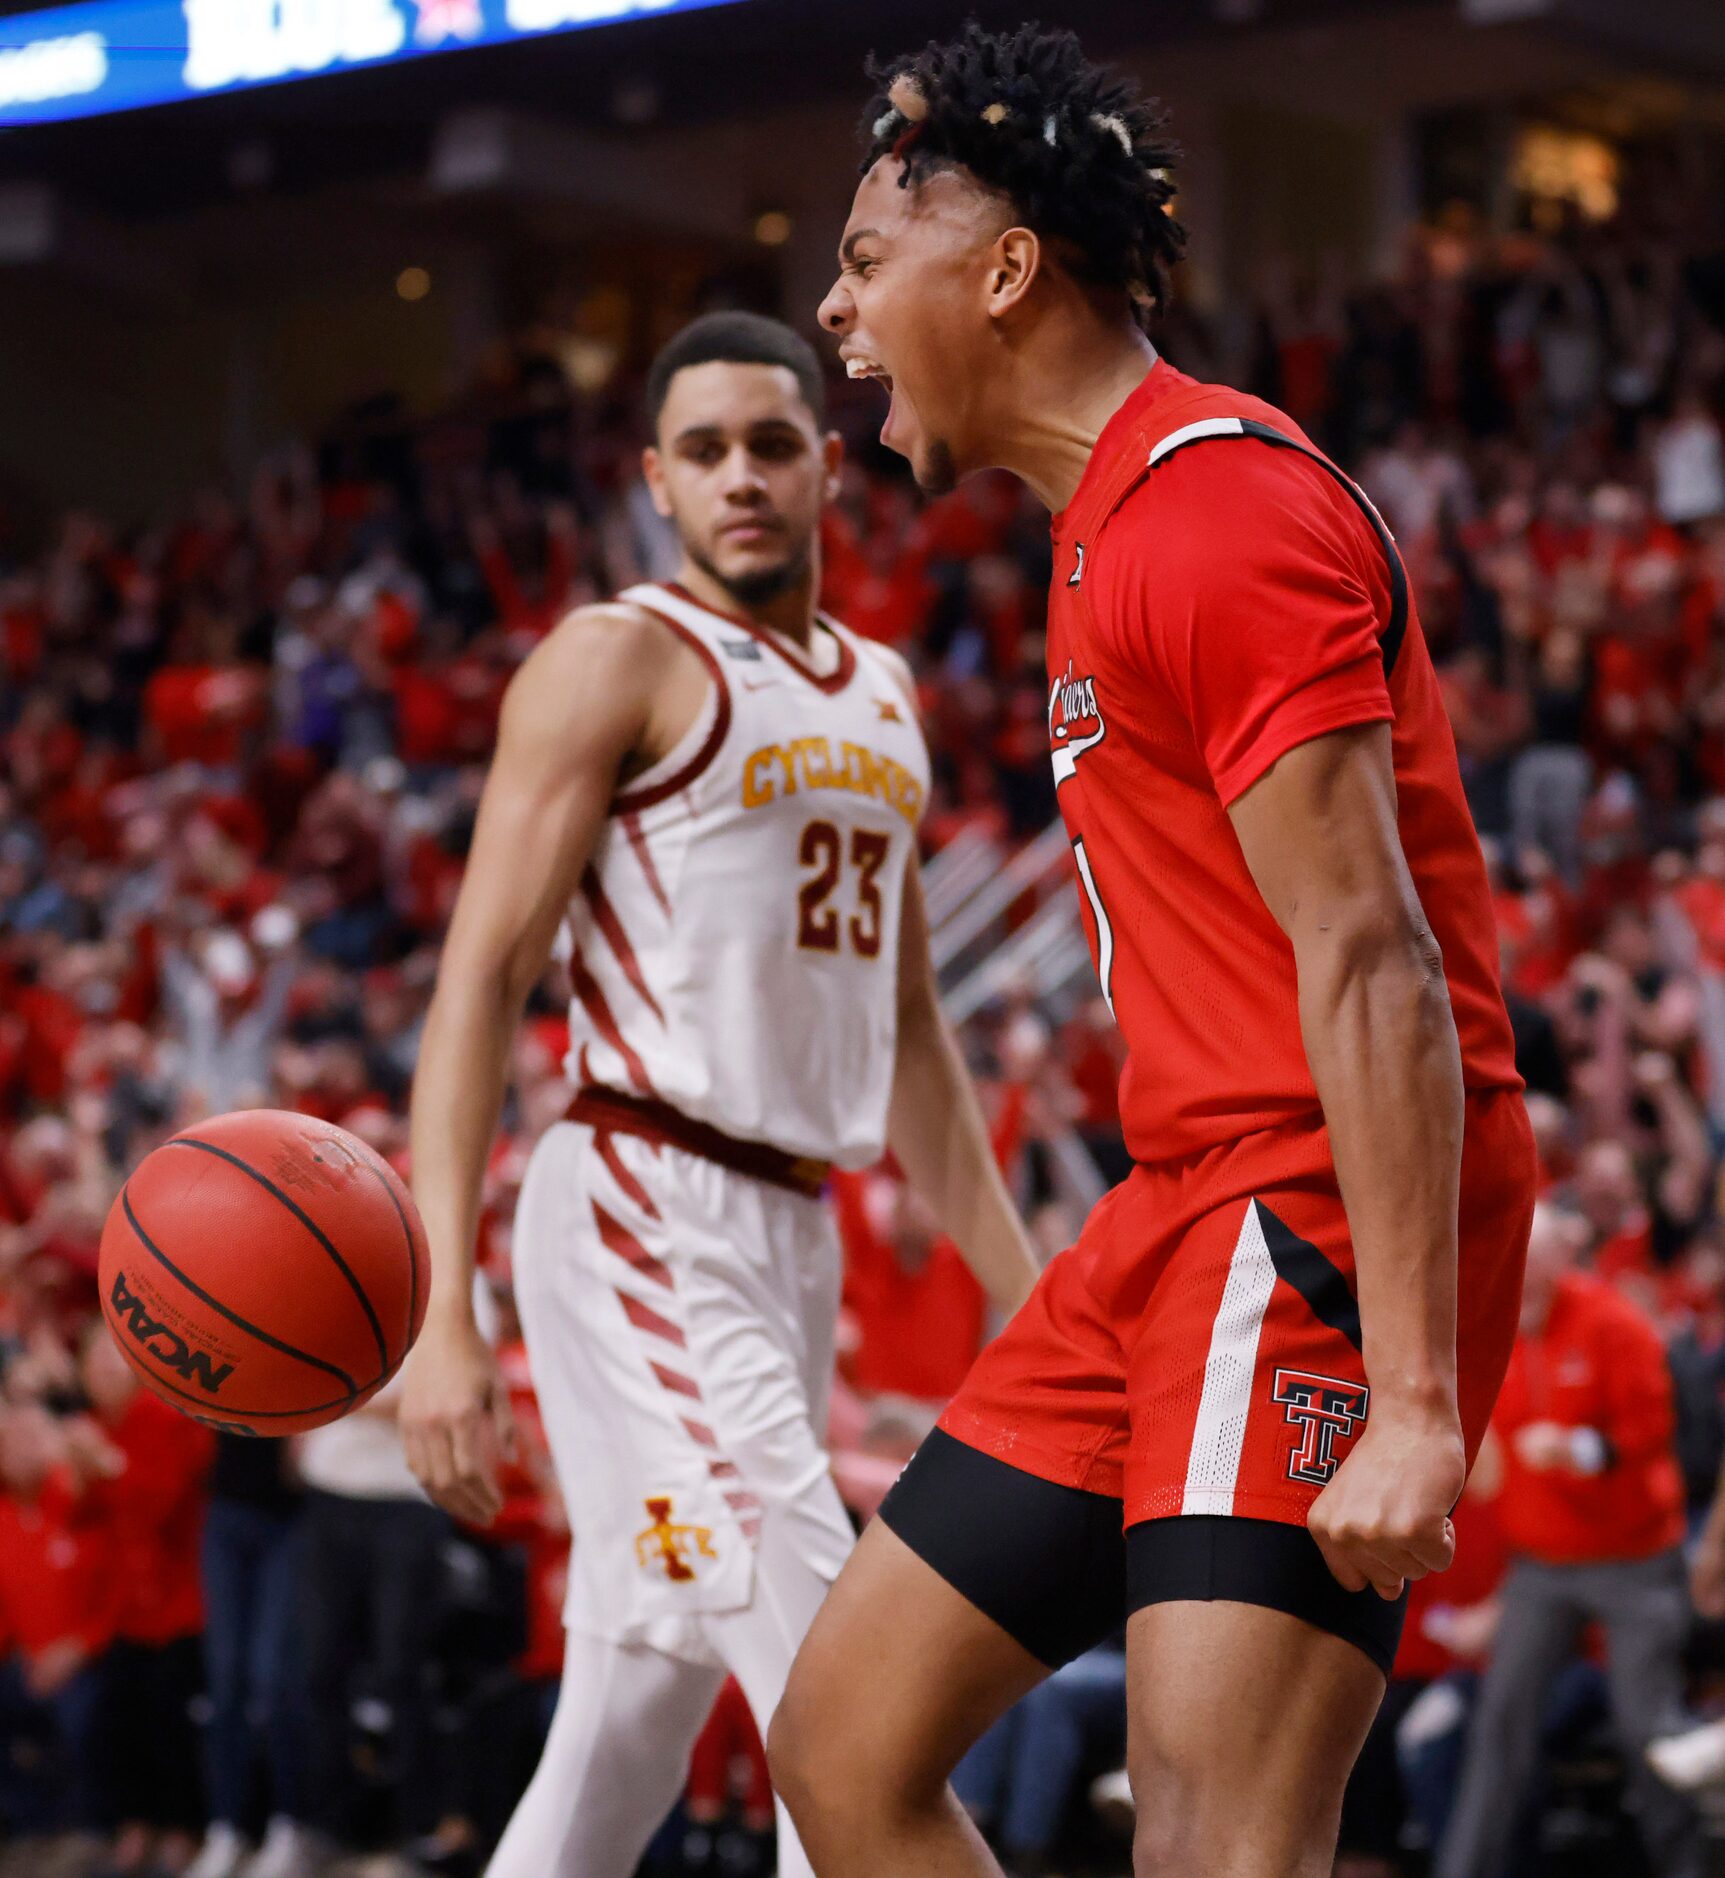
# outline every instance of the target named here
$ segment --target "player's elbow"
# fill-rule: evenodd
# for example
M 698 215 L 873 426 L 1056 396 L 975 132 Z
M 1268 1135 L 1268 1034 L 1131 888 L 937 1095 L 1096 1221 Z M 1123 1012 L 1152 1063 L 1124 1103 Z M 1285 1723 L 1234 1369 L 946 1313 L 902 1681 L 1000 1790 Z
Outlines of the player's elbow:
M 427 1021 L 428 1029 L 450 1029 L 462 1033 L 476 1023 L 488 1028 L 514 1024 L 544 969 L 543 957 L 530 957 L 524 948 L 489 948 L 459 947 L 452 943 L 445 948 Z
M 1322 909 L 1314 909 L 1303 932 L 1295 940 L 1296 962 L 1302 982 L 1319 984 L 1336 1000 L 1361 987 L 1397 993 L 1416 1008 L 1449 1015 L 1449 999 L 1441 948 L 1416 899 L 1390 894 L 1362 897 Z

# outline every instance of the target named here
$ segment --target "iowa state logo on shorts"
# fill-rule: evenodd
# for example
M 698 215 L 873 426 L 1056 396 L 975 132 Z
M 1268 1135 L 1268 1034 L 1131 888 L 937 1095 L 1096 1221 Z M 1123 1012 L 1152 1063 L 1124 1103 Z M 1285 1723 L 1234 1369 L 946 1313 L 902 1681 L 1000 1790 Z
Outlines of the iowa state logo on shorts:
M 1078 757 L 1102 741 L 1107 730 L 1099 707 L 1094 677 L 1076 675 L 1073 662 L 1069 659 L 1064 673 L 1054 680 L 1050 694 L 1048 716 L 1052 763 L 1057 788 L 1074 774 Z
M 651 1524 L 635 1536 L 636 1557 L 639 1567 L 674 1583 L 692 1583 L 698 1576 L 697 1560 L 717 1558 L 712 1545 L 712 1530 L 704 1526 L 676 1523 L 674 1519 L 674 1500 L 669 1494 L 646 1498 L 644 1505 Z
M 1346 1382 L 1298 1370 L 1277 1368 L 1274 1375 L 1272 1400 L 1282 1407 L 1286 1420 L 1300 1431 L 1300 1437 L 1287 1462 L 1289 1479 L 1317 1485 L 1327 1484 L 1341 1463 L 1334 1451 L 1337 1440 L 1349 1438 L 1366 1417 L 1370 1391 L 1365 1384 Z

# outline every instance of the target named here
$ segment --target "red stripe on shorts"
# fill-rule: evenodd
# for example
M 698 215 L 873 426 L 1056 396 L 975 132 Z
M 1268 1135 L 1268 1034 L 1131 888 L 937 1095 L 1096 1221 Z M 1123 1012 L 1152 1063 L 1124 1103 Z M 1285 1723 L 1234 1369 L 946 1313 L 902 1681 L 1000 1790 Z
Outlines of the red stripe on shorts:
M 694 1379 L 672 1370 L 650 1359 L 649 1366 L 661 1384 L 668 1390 L 696 1401 L 702 1400 L 702 1393 L 698 1384 Z
M 607 1248 L 643 1274 L 668 1290 L 676 1288 L 673 1275 L 663 1261 L 647 1250 L 630 1230 L 595 1200 L 590 1203 L 601 1238 Z
M 637 1207 L 655 1222 L 662 1217 L 651 1196 L 634 1173 L 623 1162 L 615 1144 L 615 1137 L 610 1129 L 596 1128 L 594 1134 L 594 1145 L 606 1167 L 619 1187 Z
M 631 1295 L 618 1289 L 616 1293 L 630 1322 L 639 1330 L 661 1338 L 680 1348 L 686 1348 L 686 1335 L 680 1327 Z

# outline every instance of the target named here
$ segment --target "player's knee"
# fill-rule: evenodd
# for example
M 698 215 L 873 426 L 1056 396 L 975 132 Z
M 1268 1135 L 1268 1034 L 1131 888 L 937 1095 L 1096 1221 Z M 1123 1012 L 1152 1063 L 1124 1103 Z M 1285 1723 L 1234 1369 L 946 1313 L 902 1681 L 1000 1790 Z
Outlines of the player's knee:
M 944 1777 L 931 1775 L 925 1782 L 907 1767 L 881 1717 L 857 1706 L 854 1696 L 813 1671 L 796 1668 L 768 1730 L 767 1757 L 774 1786 L 807 1842 L 854 1844 L 864 1840 L 883 1823 L 915 1811 L 924 1788 L 937 1799 L 944 1787 Z
M 1136 1813 L 1133 1846 L 1133 1878 L 1192 1878 L 1192 1874 L 1212 1869 L 1211 1860 L 1216 1850 L 1202 1803 L 1205 1784 L 1190 1776 L 1178 1762 L 1140 1754 L 1133 1759 L 1132 1782 Z
M 765 1747 L 772 1784 L 805 1835 L 822 1804 L 831 1805 L 841 1797 L 843 1777 L 842 1757 L 835 1752 L 829 1727 L 823 1726 L 821 1702 L 804 1687 L 807 1679 L 795 1670 L 769 1726 Z
M 1313 1820 L 1290 1821 L 1282 1808 L 1272 1820 L 1254 1806 L 1238 1782 L 1218 1778 L 1215 1765 L 1176 1753 L 1165 1758 L 1141 1753 L 1134 1757 L 1132 1769 L 1136 1818 L 1133 1847 L 1133 1878 L 1198 1878 L 1226 1872 L 1232 1878 L 1283 1878 L 1288 1872 L 1328 1871 L 1335 1841 L 1332 1821 L 1328 1851 L 1317 1841 L 1323 1834 Z M 1318 1835 L 1303 1846 L 1297 1842 L 1307 1830 Z

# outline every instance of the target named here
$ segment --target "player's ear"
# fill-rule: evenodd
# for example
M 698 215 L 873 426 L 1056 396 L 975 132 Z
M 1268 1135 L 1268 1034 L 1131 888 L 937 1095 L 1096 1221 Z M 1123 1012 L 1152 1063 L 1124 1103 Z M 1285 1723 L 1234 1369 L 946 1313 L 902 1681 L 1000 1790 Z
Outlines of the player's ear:
M 990 316 L 998 318 L 1013 310 L 1023 299 L 1040 272 L 1041 248 L 1039 239 L 1032 230 L 1014 226 L 1003 232 L 997 239 L 990 255 L 986 283 L 987 305 Z
M 671 518 L 672 510 L 666 486 L 662 459 L 655 446 L 647 446 L 642 453 L 642 471 L 655 511 L 662 517 Z
M 821 450 L 823 465 L 823 502 L 836 501 L 840 491 L 840 481 L 844 455 L 843 439 L 837 431 L 828 431 L 822 439 Z

